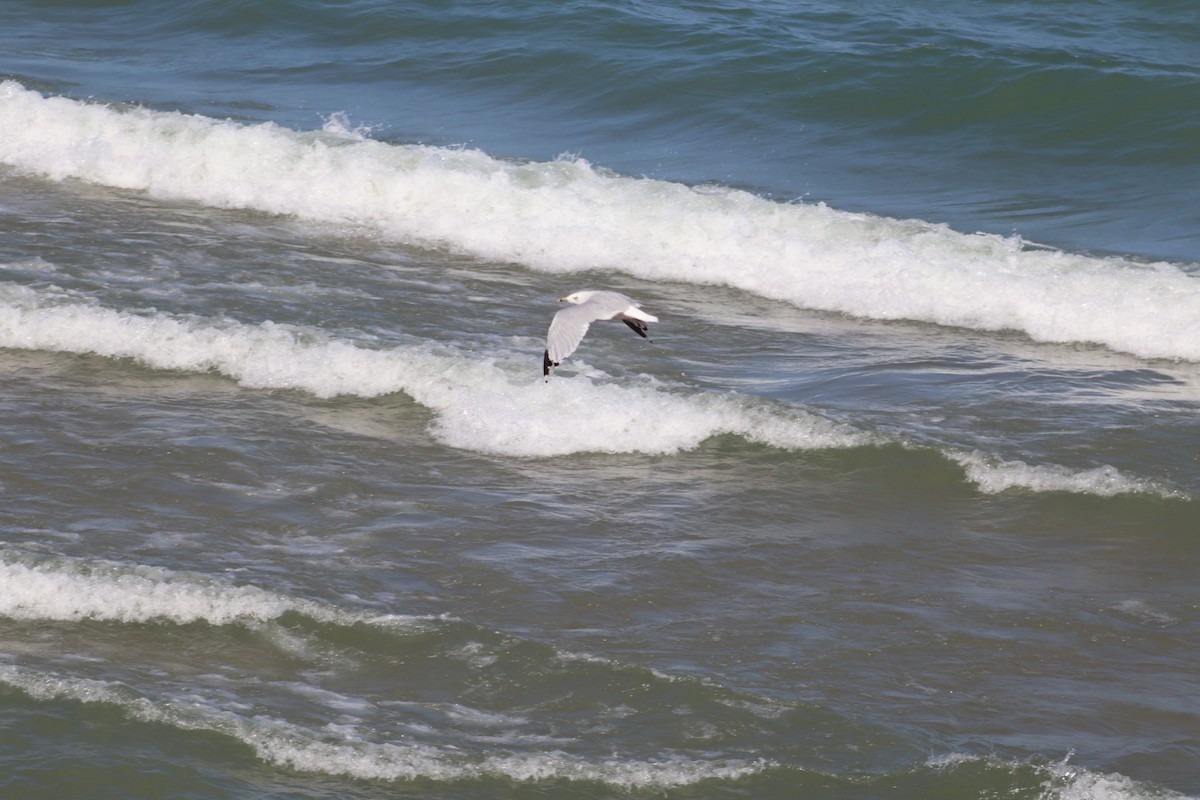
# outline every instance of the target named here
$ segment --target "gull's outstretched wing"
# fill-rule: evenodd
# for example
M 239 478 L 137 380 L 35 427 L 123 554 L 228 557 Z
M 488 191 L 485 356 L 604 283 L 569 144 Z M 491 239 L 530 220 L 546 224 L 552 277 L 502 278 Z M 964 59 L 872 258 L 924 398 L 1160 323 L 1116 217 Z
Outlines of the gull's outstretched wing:
M 546 350 L 548 359 L 556 364 L 571 355 L 577 348 L 593 321 L 607 317 L 612 312 L 602 312 L 598 317 L 597 309 L 586 303 L 579 305 L 572 305 L 556 313 L 549 328 Z

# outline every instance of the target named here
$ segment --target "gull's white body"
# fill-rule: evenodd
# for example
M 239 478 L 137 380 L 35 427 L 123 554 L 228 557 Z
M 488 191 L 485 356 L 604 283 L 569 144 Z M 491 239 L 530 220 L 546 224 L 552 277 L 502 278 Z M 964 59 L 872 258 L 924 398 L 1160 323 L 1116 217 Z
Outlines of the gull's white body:
M 550 366 L 557 366 L 575 351 L 592 322 L 603 320 L 620 320 L 641 336 L 646 339 L 647 323 L 657 322 L 658 318 L 642 310 L 637 303 L 630 298 L 617 292 L 584 290 L 575 292 L 560 299 L 560 302 L 567 302 L 573 305 L 555 314 L 549 328 L 544 359 L 544 376 L 548 378 Z

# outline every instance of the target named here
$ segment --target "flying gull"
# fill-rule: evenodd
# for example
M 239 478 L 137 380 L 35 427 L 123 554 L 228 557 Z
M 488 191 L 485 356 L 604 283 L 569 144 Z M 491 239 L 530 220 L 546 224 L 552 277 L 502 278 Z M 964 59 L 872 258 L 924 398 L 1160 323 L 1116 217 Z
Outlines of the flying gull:
M 560 298 L 560 302 L 569 302 L 572 306 L 555 313 L 549 328 L 543 366 L 544 377 L 548 380 L 551 366 L 556 367 L 575 351 L 593 321 L 619 319 L 643 338 L 647 338 L 648 322 L 658 322 L 658 318 L 642 310 L 634 300 L 618 292 L 583 290 Z

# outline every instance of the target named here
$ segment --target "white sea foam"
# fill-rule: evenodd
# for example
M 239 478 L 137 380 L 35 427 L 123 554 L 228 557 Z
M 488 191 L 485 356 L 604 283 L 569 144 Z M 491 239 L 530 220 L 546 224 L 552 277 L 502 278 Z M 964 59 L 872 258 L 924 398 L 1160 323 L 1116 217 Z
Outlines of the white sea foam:
M 1141 783 L 1119 773 L 1103 773 L 1069 766 L 1064 763 L 1047 767 L 1052 776 L 1046 781 L 1044 797 L 1064 800 L 1189 800 L 1182 794 Z
M 1114 773 L 1103 773 L 1071 765 L 1069 757 L 1061 761 L 1033 766 L 992 756 L 982 756 L 955 753 L 930 758 L 925 764 L 930 768 L 950 771 L 965 765 L 986 765 L 998 770 L 1031 769 L 1043 779 L 1040 797 L 1046 800 L 1151 800 L 1189 800 L 1185 795 L 1131 779 L 1126 776 Z
M 219 372 L 250 388 L 299 389 L 323 398 L 341 395 L 372 397 L 401 391 L 435 413 L 434 435 L 451 447 L 511 456 L 540 457 L 586 452 L 669 454 L 691 449 L 712 436 L 731 433 L 749 441 L 787 449 L 854 447 L 871 443 L 871 436 L 802 411 L 766 405 L 745 397 L 700 393 L 684 394 L 649 385 L 621 386 L 582 378 L 544 383 L 536 369 L 411 346 L 375 350 L 323 336 L 320 332 L 267 323 L 255 325 L 129 313 L 71 302 L 20 287 L 0 287 L 0 347 L 83 353 L 133 359 L 156 369 Z
M 8 665 L 0 665 L 0 682 L 40 700 L 69 700 L 115 706 L 133 720 L 170 725 L 183 730 L 210 731 L 235 738 L 250 746 L 259 758 L 275 766 L 311 773 L 346 776 L 359 779 L 394 781 L 420 779 L 455 781 L 502 777 L 518 781 L 562 780 L 596 782 L 625 789 L 674 787 L 709 780 L 733 780 L 768 768 L 765 762 L 697 760 L 673 755 L 651 761 L 587 758 L 562 752 L 497 753 L 492 750 L 472 754 L 461 748 L 446 748 L 420 743 L 371 742 L 332 725 L 318 731 L 260 714 L 249 718 L 191 697 L 187 703 L 150 699 L 119 683 L 53 675 Z
M 823 206 L 778 203 L 741 191 L 698 191 L 682 184 L 608 174 L 579 159 L 530 164 L 501 161 L 478 151 L 372 142 L 338 116 L 322 132 L 298 133 L 270 124 L 244 125 L 204 117 L 107 106 L 42 95 L 7 80 L 0 84 L 0 163 L 54 180 L 75 179 L 225 208 L 248 208 L 335 224 L 366 225 L 390 237 L 550 271 L 615 270 L 650 279 L 727 285 L 801 306 L 881 319 L 908 319 L 987 330 L 1014 329 L 1046 342 L 1092 342 L 1140 356 L 1200 360 L 1200 281 L 1173 264 L 1146 265 L 1026 247 L 1017 239 L 957 233 L 943 226 L 836 211 Z
M 1106 465 L 1082 470 L 1074 470 L 1058 465 L 1031 465 L 1019 460 L 1002 460 L 977 451 L 946 451 L 947 457 L 962 467 L 968 479 L 986 494 L 996 494 L 1012 489 L 1023 489 L 1038 492 L 1071 492 L 1106 497 L 1128 494 L 1151 494 L 1174 499 L 1188 499 L 1189 495 L 1154 481 L 1127 475 L 1114 467 Z
M 651 384 L 620 385 L 584 377 L 546 382 L 524 361 L 432 350 L 424 345 L 370 349 L 311 330 L 267 322 L 260 324 L 117 311 L 22 287 L 0 285 L 0 347 L 80 353 L 132 359 L 155 369 L 218 372 L 249 388 L 301 390 L 323 398 L 347 395 L 369 398 L 402 391 L 435 414 L 431 433 L 447 446 L 503 456 L 549 457 L 591 452 L 669 455 L 693 449 L 711 437 L 728 434 L 756 444 L 792 451 L 862 447 L 889 443 L 885 437 L 833 422 L 803 410 L 738 395 L 717 394 Z M 1041 492 L 1072 492 L 1103 496 L 1144 493 L 1187 499 L 1180 491 L 1106 467 L 1081 470 L 1003 460 L 978 452 L 949 450 L 942 454 L 962 467 L 967 478 L 987 494 L 1019 489 Z
M 83 562 L 62 558 L 51 562 L 29 563 L 17 556 L 0 550 L 0 618 L 75 622 L 87 619 L 117 621 L 129 623 L 165 621 L 180 624 L 203 622 L 215 625 L 248 624 L 272 621 L 291 611 L 318 621 L 344 625 L 365 622 L 383 627 L 409 629 L 421 625 L 421 618 L 362 614 L 318 602 L 298 599 L 252 586 L 239 586 L 201 576 L 189 575 L 154 567 L 121 565 L 104 562 Z

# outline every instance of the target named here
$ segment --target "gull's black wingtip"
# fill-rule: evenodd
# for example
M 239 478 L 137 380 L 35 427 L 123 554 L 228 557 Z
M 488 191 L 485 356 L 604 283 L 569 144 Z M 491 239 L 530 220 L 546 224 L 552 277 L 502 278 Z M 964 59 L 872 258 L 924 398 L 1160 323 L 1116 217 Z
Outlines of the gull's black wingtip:
M 554 362 L 549 358 L 548 350 L 544 351 L 543 370 L 544 379 L 548 381 L 551 366 L 558 366 L 558 362 Z
M 626 318 L 622 318 L 622 321 L 632 330 L 644 339 L 648 339 L 647 333 L 648 327 L 643 321 Z

